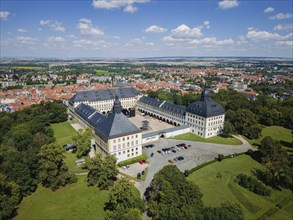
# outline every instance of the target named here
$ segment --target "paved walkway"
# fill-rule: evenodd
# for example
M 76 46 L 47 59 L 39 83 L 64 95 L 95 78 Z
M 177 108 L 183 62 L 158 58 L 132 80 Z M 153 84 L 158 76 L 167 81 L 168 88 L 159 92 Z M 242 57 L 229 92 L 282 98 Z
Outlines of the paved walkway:
M 143 149 L 144 153 L 146 153 L 149 158 L 149 165 L 148 170 L 145 181 L 141 182 L 136 182 L 135 185 L 139 190 L 142 196 L 143 196 L 147 188 L 150 184 L 152 180 L 154 175 L 166 165 L 171 164 L 167 161 L 179 156 L 182 156 L 186 159 L 174 163 L 182 172 L 187 169 L 192 169 L 192 168 L 217 158 L 218 154 L 228 155 L 236 153 L 240 153 L 245 152 L 249 149 L 252 149 L 250 145 L 246 140 L 241 137 L 236 137 L 244 143 L 241 145 L 228 145 L 188 141 L 169 139 L 163 139 L 159 141 L 155 142 L 155 147 L 150 149 Z M 191 144 L 191 147 L 187 149 L 182 149 L 175 153 L 171 152 L 170 154 L 164 156 L 156 151 L 163 149 L 164 148 L 174 146 L 181 143 L 186 143 L 187 145 Z M 149 157 L 151 153 L 155 153 L 153 157 Z

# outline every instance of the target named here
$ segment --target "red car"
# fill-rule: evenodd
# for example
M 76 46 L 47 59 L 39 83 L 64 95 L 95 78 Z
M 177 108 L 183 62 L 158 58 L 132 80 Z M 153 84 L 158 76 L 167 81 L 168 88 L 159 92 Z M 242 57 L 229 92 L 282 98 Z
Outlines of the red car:
M 182 143 L 181 146 L 185 147 L 187 145 L 184 143 Z
M 142 165 L 144 163 L 143 160 L 140 160 L 139 163 L 140 164 Z

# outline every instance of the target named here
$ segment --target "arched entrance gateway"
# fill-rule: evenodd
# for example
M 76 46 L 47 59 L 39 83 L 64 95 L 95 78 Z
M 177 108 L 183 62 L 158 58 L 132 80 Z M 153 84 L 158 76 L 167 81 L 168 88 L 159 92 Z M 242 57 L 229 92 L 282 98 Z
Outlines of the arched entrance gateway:
M 160 133 L 159 136 L 161 138 L 165 138 L 166 134 L 164 133 Z

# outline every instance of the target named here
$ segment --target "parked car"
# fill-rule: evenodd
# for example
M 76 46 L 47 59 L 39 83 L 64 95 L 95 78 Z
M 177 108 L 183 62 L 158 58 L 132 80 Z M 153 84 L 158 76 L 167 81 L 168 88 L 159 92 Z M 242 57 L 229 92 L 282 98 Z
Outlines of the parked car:
M 143 160 L 140 160 L 139 163 L 140 164 L 142 165 L 143 164 Z
M 141 179 L 141 173 L 138 173 L 137 175 L 137 179 Z
M 178 152 L 174 149 L 171 151 L 174 153 Z
M 162 153 L 160 150 L 157 151 L 159 154 Z
M 153 157 L 154 155 L 154 153 L 152 153 L 151 152 L 150 157 Z
M 172 160 L 168 160 L 169 163 L 173 164 L 175 162 Z
M 191 145 L 188 145 L 188 147 L 191 147 Z

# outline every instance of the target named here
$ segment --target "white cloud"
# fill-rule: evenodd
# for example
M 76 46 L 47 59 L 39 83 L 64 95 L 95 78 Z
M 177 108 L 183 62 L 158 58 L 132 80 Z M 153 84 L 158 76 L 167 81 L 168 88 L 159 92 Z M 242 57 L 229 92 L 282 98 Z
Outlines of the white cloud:
M 134 12 L 138 10 L 134 5 L 136 3 L 145 3 L 150 1 L 148 0 L 93 0 L 92 5 L 95 8 L 107 9 L 108 10 L 115 9 L 124 8 L 124 12 L 134 13 Z
M 205 28 L 209 29 L 210 28 L 209 24 L 211 23 L 208 21 L 204 21 L 203 23 Z
M 92 22 L 92 21 L 88 19 L 83 18 L 81 19 L 80 19 L 78 24 L 77 27 L 80 31 L 80 33 L 84 35 L 88 35 L 99 36 L 104 35 L 104 32 L 97 27 L 93 27 Z
M 20 32 L 24 33 L 28 31 L 27 30 L 23 28 L 18 28 L 17 31 Z
M 62 37 L 59 36 L 55 37 L 48 37 L 47 40 L 48 42 L 61 43 L 62 43 L 66 40 Z
M 276 33 L 272 33 L 265 31 L 249 30 L 246 35 L 246 38 L 250 40 L 264 40 L 277 39 L 281 37 L 280 35 Z
M 139 9 L 138 8 L 132 5 L 128 5 L 124 8 L 124 12 L 134 13 L 135 12 Z
M 7 11 L 0 11 L 0 20 L 4 20 L 3 21 L 8 19 L 8 18 L 11 13 Z
M 238 0 L 224 0 L 219 2 L 218 3 L 218 7 L 221 9 L 225 9 L 223 10 L 233 8 L 238 6 L 239 4 Z
M 188 26 L 184 24 L 183 24 L 172 30 L 171 31 L 171 37 L 177 39 L 187 39 L 198 38 L 202 36 L 201 29 L 197 27 L 193 28 L 191 28 Z
M 277 14 L 273 16 L 269 17 L 269 19 L 274 20 L 278 20 L 289 19 L 293 17 L 293 14 L 285 13 L 287 14 L 282 13 L 278 13 L 280 14 Z
M 31 45 L 37 43 L 38 41 L 37 39 L 32 37 L 26 36 L 17 36 L 16 39 L 17 42 L 19 43 Z
M 231 45 L 234 44 L 234 40 L 231 39 L 231 38 L 223 40 L 217 40 L 217 38 L 215 37 L 207 37 L 202 39 L 198 40 L 200 39 L 195 39 L 190 42 L 192 44 L 198 45 L 201 44 L 217 46 Z
M 167 31 L 167 29 L 156 25 L 153 25 L 149 27 L 144 30 L 144 32 L 149 33 L 162 33 Z
M 66 29 L 63 27 L 61 22 L 56 21 L 52 23 L 48 26 L 50 27 L 52 31 L 57 32 L 65 32 Z
M 293 30 L 293 25 L 291 24 L 280 24 L 276 26 L 275 25 L 274 30 L 280 31 L 287 30 Z
M 274 8 L 273 7 L 269 7 L 265 9 L 264 12 L 265 13 L 270 13 L 274 11 Z
M 277 46 L 291 46 L 292 48 L 293 44 L 293 41 L 292 40 L 290 41 L 278 41 L 274 44 Z
M 40 25 L 46 25 L 50 23 L 50 20 L 40 20 L 39 24 L 40 22 Z

